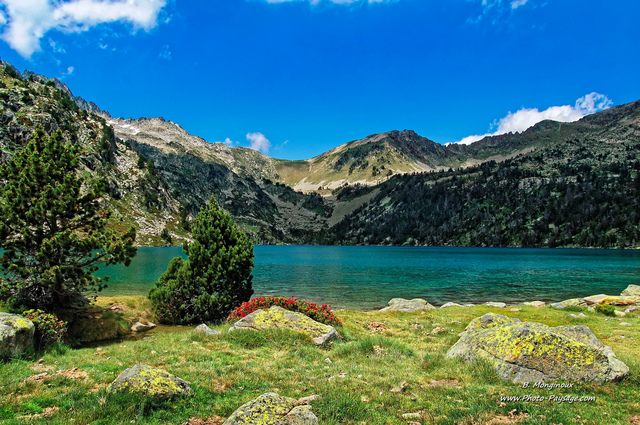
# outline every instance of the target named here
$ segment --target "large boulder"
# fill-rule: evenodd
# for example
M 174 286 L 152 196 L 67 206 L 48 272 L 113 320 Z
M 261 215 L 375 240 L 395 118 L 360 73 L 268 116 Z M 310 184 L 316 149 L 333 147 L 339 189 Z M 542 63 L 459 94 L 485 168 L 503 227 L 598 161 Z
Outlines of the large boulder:
M 400 298 L 394 298 L 389 301 L 388 306 L 380 310 L 382 311 L 389 311 L 412 312 L 422 310 L 435 309 L 435 307 L 423 299 L 416 298 L 411 300 Z
M 489 313 L 471 321 L 456 344 L 448 351 L 447 358 L 458 357 L 470 361 L 477 359 L 484 359 L 492 364 L 501 378 L 515 382 L 538 382 L 548 380 L 565 380 L 587 382 L 605 382 L 618 380 L 627 375 L 629 371 L 628 367 L 616 357 L 611 348 L 600 342 L 587 326 L 564 326 L 552 327 L 536 322 L 525 322 L 494 313 Z
M 197 326 L 194 330 L 195 333 L 202 334 L 209 336 L 213 336 L 218 335 L 221 333 L 217 331 L 212 329 L 205 324 L 202 324 Z
M 330 340 L 339 338 L 339 335 L 334 327 L 316 321 L 301 313 L 289 311 L 278 306 L 273 306 L 268 309 L 259 309 L 237 321 L 229 331 L 240 330 L 258 330 L 258 331 L 270 329 L 288 329 L 306 334 L 312 338 L 316 344 L 320 345 Z
M 190 391 L 189 383 L 169 373 L 164 370 L 145 365 L 138 364 L 124 371 L 108 386 L 107 391 L 114 393 L 123 392 L 136 393 L 149 396 L 156 398 L 168 398 L 177 395 L 188 395 Z
M 584 300 L 584 298 L 573 298 L 575 299 L 570 299 L 550 304 L 552 308 L 563 309 L 569 307 L 587 307 L 587 303 Z
M 640 286 L 638 285 L 630 284 L 621 294 L 621 296 L 635 297 L 639 297 L 640 299 Z
M 34 341 L 35 326 L 31 320 L 19 315 L 0 312 L 0 359 L 7 359 L 19 356 L 33 347 Z
M 318 419 L 313 413 L 311 407 L 306 399 L 297 400 L 293 398 L 286 397 L 270 392 L 261 395 L 255 399 L 246 403 L 236 410 L 222 425 L 317 425 Z

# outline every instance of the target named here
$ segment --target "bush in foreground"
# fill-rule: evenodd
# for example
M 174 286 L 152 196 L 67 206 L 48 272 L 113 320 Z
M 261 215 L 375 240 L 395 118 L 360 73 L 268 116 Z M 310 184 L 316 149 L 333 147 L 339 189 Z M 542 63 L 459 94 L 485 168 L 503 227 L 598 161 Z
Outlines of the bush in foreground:
M 53 314 L 46 313 L 41 310 L 35 310 L 31 309 L 23 312 L 22 315 L 33 322 L 35 327 L 35 340 L 38 349 L 44 350 L 56 344 L 65 342 L 67 335 L 67 323 L 59 319 Z
M 233 321 L 238 320 L 259 309 L 267 309 L 273 306 L 278 306 L 288 310 L 301 313 L 319 322 L 333 326 L 343 326 L 340 321 L 331 310 L 329 306 L 324 304 L 320 306 L 314 303 L 298 300 L 293 297 L 289 298 L 281 297 L 259 297 L 246 302 L 234 309 L 227 319 L 227 321 Z
M 253 245 L 244 233 L 236 225 L 229 214 L 224 212 L 218 205 L 213 196 L 194 220 L 192 226 L 194 242 L 183 247 L 188 257 L 187 261 L 178 256 L 170 262 L 169 267 L 149 293 L 149 298 L 153 304 L 155 313 L 161 321 L 176 324 L 185 324 L 223 321 L 233 308 L 250 299 L 252 292 Z

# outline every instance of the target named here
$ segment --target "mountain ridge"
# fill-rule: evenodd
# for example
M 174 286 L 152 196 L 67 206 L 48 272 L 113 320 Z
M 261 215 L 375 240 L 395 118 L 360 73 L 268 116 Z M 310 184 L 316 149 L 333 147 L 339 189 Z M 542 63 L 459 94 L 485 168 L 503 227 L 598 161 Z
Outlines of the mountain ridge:
M 110 227 L 125 228 L 132 224 L 138 229 L 140 245 L 178 244 L 190 238 L 189 222 L 213 194 L 255 243 L 505 246 L 558 246 L 639 247 L 637 203 L 640 186 L 638 151 L 640 144 L 640 101 L 614 107 L 572 123 L 544 121 L 521 133 L 490 136 L 470 145 L 440 145 L 410 130 L 394 130 L 347 142 L 310 159 L 293 161 L 273 158 L 251 149 L 210 142 L 163 118 L 115 119 L 96 105 L 74 96 L 68 86 L 29 71 L 21 74 L 3 61 L 0 68 L 0 161 L 6 161 L 15 150 L 24 146 L 39 125 L 49 132 L 61 130 L 67 142 L 83 146 L 82 171 L 102 180 L 108 190 L 103 201 L 115 211 Z

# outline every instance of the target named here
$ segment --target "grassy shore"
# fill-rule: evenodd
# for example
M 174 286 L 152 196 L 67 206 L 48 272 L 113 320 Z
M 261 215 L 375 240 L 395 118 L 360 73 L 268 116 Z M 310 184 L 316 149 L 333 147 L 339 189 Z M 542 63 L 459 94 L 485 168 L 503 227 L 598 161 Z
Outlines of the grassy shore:
M 311 403 L 322 424 L 406 424 L 411 421 L 426 424 L 621 424 L 640 423 L 640 370 L 640 316 L 631 313 L 621 320 L 584 310 L 586 318 L 570 317 L 575 312 L 522 306 L 518 312 L 484 306 L 466 308 L 455 307 L 413 313 L 336 311 L 344 325 L 339 331 L 345 340 L 317 348 L 310 339 L 291 332 L 226 332 L 230 324 L 213 327 L 223 334 L 211 338 L 194 334 L 188 327 L 179 332 L 155 332 L 142 339 L 77 349 L 61 348 L 42 355 L 43 360 L 24 358 L 0 365 L 0 423 L 85 424 L 203 424 L 219 424 L 239 406 L 260 394 L 271 391 L 297 398 L 313 394 L 321 395 L 322 399 Z M 445 355 L 470 320 L 490 311 L 550 325 L 585 324 L 630 367 L 630 375 L 622 382 L 605 384 L 574 384 L 572 388 L 554 389 L 526 388 L 500 380 L 489 366 L 482 363 L 467 364 L 459 360 L 446 360 Z M 138 363 L 162 368 L 192 383 L 192 396 L 156 403 L 133 395 L 107 394 L 106 387 L 123 370 Z M 104 306 L 121 300 L 130 315 L 142 314 L 147 306 L 141 298 L 113 297 L 97 301 Z M 519 396 L 592 397 L 591 401 L 578 402 L 534 401 L 500 401 L 501 397 Z M 415 413 L 414 418 L 403 418 L 404 413 Z

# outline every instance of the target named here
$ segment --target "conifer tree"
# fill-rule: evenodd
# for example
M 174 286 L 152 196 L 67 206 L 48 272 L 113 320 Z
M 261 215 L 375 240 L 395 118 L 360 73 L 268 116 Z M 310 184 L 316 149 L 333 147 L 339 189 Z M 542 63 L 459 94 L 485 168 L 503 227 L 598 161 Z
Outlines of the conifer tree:
M 98 180 L 80 176 L 78 170 L 80 152 L 78 146 L 65 142 L 59 131 L 49 136 L 39 127 L 27 146 L 14 154 L 10 161 L 0 167 L 0 247 L 4 250 L 0 259 L 0 298 L 12 300 L 25 307 L 49 311 L 85 303 L 84 290 L 102 290 L 106 285 L 101 279 L 91 275 L 102 266 L 119 263 L 127 265 L 136 253 L 134 245 L 135 232 L 133 228 L 121 235 L 105 228 L 109 213 L 101 208 L 99 200 L 104 189 Z
M 155 287 L 150 290 L 149 295 L 157 315 L 164 322 L 185 324 L 201 322 L 218 322 L 224 320 L 234 308 L 249 300 L 252 294 L 253 245 L 233 221 L 232 217 L 223 211 L 212 196 L 208 203 L 193 221 L 192 227 L 194 242 L 183 247 L 188 259 L 177 257 L 172 260 L 167 270 L 160 278 Z

